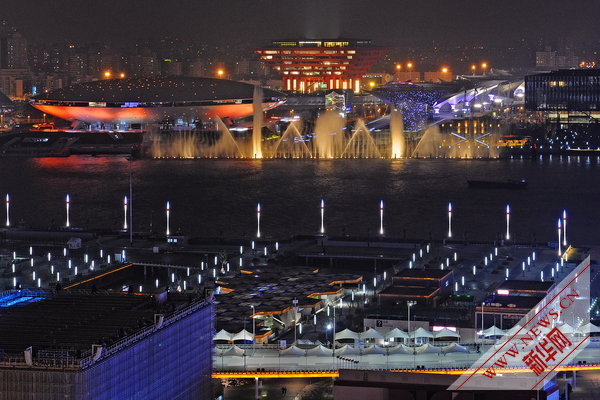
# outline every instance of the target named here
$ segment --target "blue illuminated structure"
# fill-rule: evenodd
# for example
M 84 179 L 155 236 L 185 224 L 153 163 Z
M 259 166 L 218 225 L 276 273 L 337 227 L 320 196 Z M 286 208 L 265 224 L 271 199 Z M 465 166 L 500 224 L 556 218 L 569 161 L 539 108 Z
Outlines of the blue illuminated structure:
M 0 293 L 0 308 L 6 308 L 11 307 L 17 305 L 22 305 L 35 302 L 40 301 L 48 296 L 43 292 L 35 292 L 27 290 L 22 290 L 20 291 L 12 291 Z

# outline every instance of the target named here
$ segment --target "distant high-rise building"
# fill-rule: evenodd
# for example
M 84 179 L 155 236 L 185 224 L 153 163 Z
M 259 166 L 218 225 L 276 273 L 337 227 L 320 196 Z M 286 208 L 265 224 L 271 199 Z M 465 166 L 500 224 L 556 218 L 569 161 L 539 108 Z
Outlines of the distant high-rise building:
M 536 67 L 539 68 L 553 69 L 574 68 L 578 68 L 579 60 L 572 50 L 560 51 L 552 50 L 551 46 L 546 46 L 543 51 L 536 51 Z
M 27 40 L 4 20 L 0 22 L 0 69 L 24 69 L 29 67 L 28 63 Z

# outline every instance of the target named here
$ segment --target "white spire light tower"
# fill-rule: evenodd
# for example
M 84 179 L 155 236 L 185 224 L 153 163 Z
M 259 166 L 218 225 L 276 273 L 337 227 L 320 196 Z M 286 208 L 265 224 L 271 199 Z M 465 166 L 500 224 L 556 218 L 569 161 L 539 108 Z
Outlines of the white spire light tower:
M 566 210 L 563 210 L 562 218 L 563 238 L 563 245 L 566 249 L 567 243 L 567 215 Z
M 10 225 L 10 197 L 8 193 L 7 193 L 5 198 L 6 208 L 6 227 L 9 227 Z
M 448 238 L 451 238 L 452 236 L 452 204 L 450 201 L 448 204 Z
M 323 199 L 321 199 L 320 206 L 321 223 L 320 232 L 322 234 L 324 234 L 324 220 L 325 204 Z
M 70 227 L 70 196 L 71 195 L 67 194 L 65 199 L 66 213 L 66 226 L 67 228 Z
M 168 200 L 166 203 L 166 235 L 169 236 L 170 234 L 170 203 Z
M 128 200 L 127 196 L 124 196 L 123 202 L 124 216 L 123 229 L 126 230 L 128 229 L 127 218 Z
M 562 238 L 561 225 L 561 220 L 559 217 L 557 226 L 558 230 L 558 254 L 560 258 L 562 255 L 562 251 L 561 242 Z
M 383 219 L 384 207 L 384 203 L 382 199 L 380 202 L 380 228 L 379 233 L 380 235 L 384 235 Z
M 257 238 L 261 238 L 260 223 L 261 207 L 260 203 L 257 203 L 257 209 L 256 207 L 257 217 Z
M 510 207 L 508 204 L 506 207 L 506 240 L 510 240 Z

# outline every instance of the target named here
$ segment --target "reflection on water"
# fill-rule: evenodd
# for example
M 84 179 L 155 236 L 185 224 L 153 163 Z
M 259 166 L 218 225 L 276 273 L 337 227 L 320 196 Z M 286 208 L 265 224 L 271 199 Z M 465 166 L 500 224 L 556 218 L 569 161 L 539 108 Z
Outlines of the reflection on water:
M 563 208 L 570 210 L 570 236 L 580 244 L 600 243 L 600 232 L 593 227 L 600 225 L 600 210 L 595 202 L 599 197 L 600 188 L 594 184 L 600 177 L 598 157 L 556 157 L 532 160 L 449 160 L 445 159 L 353 160 L 141 160 L 131 163 L 134 186 L 134 230 L 164 231 L 165 222 L 163 206 L 168 199 L 171 203 L 171 230 L 201 236 L 250 236 L 254 234 L 256 220 L 254 210 L 258 201 L 262 204 L 261 229 L 265 236 L 282 238 L 301 233 L 316 233 L 320 224 L 320 198 L 327 199 L 326 226 L 330 234 L 376 235 L 379 227 L 379 200 L 385 200 L 385 231 L 387 235 L 414 238 L 441 238 L 445 235 L 447 202 L 453 202 L 453 231 L 456 238 L 491 240 L 504 230 L 504 212 L 506 204 L 511 204 L 511 227 L 517 240 L 554 241 L 554 224 Z M 64 194 L 71 193 L 72 225 L 98 228 L 119 229 L 122 218 L 121 201 L 128 191 L 129 161 L 120 157 L 71 157 L 46 159 L 0 159 L 0 192 L 10 192 L 12 219 L 33 226 L 60 225 L 64 220 Z M 528 190 L 468 190 L 466 179 L 522 179 L 529 180 Z

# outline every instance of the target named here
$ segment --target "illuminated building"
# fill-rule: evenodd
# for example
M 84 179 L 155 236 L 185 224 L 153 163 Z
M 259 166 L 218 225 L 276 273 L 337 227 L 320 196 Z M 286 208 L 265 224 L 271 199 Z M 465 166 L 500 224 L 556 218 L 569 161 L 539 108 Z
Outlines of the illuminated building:
M 600 70 L 594 69 L 579 69 L 577 70 L 560 70 L 552 72 L 526 76 L 525 81 L 525 105 L 528 110 L 535 111 L 572 111 L 589 112 L 600 111 Z
M 212 342 L 214 312 L 212 303 L 203 299 L 189 299 L 187 295 L 164 292 L 156 295 L 137 295 L 117 293 L 92 293 L 78 290 L 46 291 L 14 290 L 0 293 L 0 398 L 7 399 L 35 398 L 40 399 L 204 399 L 211 398 Z
M 33 98 L 31 105 L 43 112 L 68 121 L 78 121 L 90 124 L 109 124 L 121 126 L 135 124 L 148 124 L 169 121 L 188 123 L 201 119 L 209 119 L 218 116 L 222 118 L 238 119 L 252 114 L 254 85 L 222 79 L 169 77 L 110 79 L 89 82 L 41 94 Z M 281 104 L 284 100 L 282 94 L 265 88 L 261 105 L 265 109 L 269 109 Z
M 374 46 L 370 40 L 338 39 L 335 40 L 290 40 L 274 41 L 271 46 L 257 51 L 261 59 L 282 75 L 284 89 L 289 91 L 310 92 L 322 89 L 344 89 L 360 92 L 362 84 L 362 76 L 379 61 L 386 49 Z

